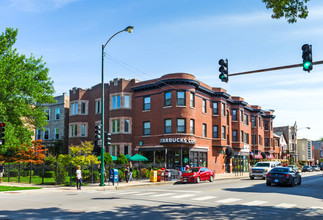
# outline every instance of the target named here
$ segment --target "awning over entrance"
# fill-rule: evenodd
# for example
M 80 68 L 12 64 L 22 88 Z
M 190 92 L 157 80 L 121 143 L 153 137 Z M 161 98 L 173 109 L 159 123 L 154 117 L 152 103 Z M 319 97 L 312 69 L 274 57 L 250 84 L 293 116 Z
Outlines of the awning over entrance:
M 263 159 L 263 157 L 260 152 L 256 152 L 254 155 L 254 152 L 250 152 L 251 157 L 253 157 L 255 159 Z
M 266 155 L 266 159 L 275 159 L 275 158 L 272 153 L 266 152 L 265 151 Z

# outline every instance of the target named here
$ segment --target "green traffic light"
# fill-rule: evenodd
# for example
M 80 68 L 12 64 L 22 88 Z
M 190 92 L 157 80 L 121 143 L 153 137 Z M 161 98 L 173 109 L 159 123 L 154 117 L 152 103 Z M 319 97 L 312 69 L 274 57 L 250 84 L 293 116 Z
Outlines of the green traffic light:
M 304 70 L 305 69 L 309 69 L 311 65 L 311 62 L 307 62 L 309 61 L 303 63 Z

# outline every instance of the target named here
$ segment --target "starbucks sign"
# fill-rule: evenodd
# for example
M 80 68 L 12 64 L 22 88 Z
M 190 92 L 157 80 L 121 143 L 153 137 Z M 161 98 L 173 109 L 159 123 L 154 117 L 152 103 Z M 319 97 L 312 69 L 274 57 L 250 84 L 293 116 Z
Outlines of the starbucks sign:
M 178 144 L 176 143 L 190 144 L 194 145 L 196 142 L 196 140 L 192 138 L 161 138 L 160 140 L 160 144 Z

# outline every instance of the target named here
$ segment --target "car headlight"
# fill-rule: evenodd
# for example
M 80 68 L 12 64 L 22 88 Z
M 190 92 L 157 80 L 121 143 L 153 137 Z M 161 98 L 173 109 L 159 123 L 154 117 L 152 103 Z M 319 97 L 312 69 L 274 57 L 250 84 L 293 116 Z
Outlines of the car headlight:
M 265 172 L 268 172 L 268 169 L 264 169 Z
M 191 175 L 191 177 L 195 177 L 197 175 Z

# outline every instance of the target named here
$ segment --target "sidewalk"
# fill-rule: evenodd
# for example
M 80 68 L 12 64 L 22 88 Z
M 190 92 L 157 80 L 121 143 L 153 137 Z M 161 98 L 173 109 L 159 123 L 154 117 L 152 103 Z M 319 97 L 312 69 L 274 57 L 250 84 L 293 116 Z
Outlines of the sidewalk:
M 126 188 L 144 187 L 147 186 L 170 185 L 176 184 L 176 183 L 180 181 L 151 182 L 148 180 L 135 180 L 135 181 L 115 183 L 114 185 L 111 183 L 107 182 L 106 181 L 105 186 L 101 186 L 100 187 L 98 183 L 83 185 L 81 190 L 94 190 L 101 191 L 116 190 Z M 22 183 L 6 182 L 2 182 L 0 185 L 9 186 L 19 186 L 23 187 L 30 186 L 40 187 L 44 189 L 70 190 L 76 190 L 76 187 L 63 186 L 47 185 L 39 185 Z M 233 179 L 242 179 L 249 178 L 249 174 L 247 173 L 237 173 L 239 174 L 231 173 L 226 173 L 222 174 L 215 174 L 214 181 L 220 180 Z

